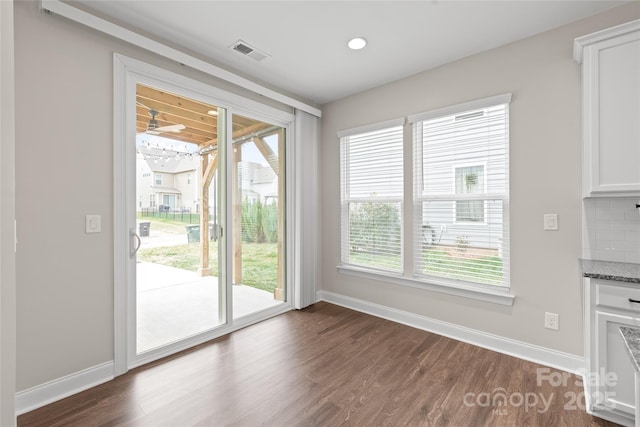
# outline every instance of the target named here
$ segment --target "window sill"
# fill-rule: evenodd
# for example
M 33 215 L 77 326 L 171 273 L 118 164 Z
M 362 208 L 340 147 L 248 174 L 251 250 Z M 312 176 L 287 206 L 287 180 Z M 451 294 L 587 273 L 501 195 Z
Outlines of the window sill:
M 338 266 L 337 268 L 340 273 L 374 280 L 381 281 L 422 289 L 489 302 L 502 305 L 512 306 L 515 298 L 509 291 L 509 289 L 491 289 L 479 286 L 477 287 L 444 283 L 439 283 L 431 279 L 419 280 L 396 275 L 374 272 L 351 266 Z

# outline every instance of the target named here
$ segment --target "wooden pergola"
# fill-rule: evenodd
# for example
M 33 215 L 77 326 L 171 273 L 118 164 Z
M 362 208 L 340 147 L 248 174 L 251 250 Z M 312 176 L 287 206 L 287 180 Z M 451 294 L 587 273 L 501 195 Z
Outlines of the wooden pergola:
M 200 258 L 199 275 L 206 276 L 210 274 L 209 255 L 210 234 L 209 229 L 210 210 L 209 205 L 209 190 L 218 166 L 218 107 L 142 85 L 138 85 L 136 93 L 136 122 L 137 132 L 146 132 L 151 118 L 149 110 L 155 110 L 158 128 L 174 125 L 184 125 L 180 132 L 168 132 L 160 135 L 176 140 L 197 145 L 200 156 L 199 198 L 200 202 Z M 276 299 L 283 300 L 283 281 L 284 193 L 284 178 L 279 176 L 281 162 L 284 157 L 284 130 L 267 123 L 235 115 L 232 118 L 232 139 L 234 143 L 233 164 L 237 165 L 242 159 L 241 144 L 253 143 L 273 170 L 278 179 L 278 285 L 273 294 Z M 233 270 L 232 283 L 242 285 L 242 232 L 241 213 L 242 191 L 238 177 L 237 167 L 233 167 L 231 187 L 233 212 L 232 259 Z M 278 147 L 280 152 L 275 154 L 264 138 L 274 134 L 278 135 Z

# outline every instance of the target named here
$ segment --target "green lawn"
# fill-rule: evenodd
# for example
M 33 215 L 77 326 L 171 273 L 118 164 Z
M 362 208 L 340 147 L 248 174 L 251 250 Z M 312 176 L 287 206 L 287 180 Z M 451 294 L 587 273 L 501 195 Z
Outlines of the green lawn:
M 144 215 L 140 212 L 137 212 L 136 216 L 139 221 L 147 221 L 160 222 L 179 225 L 183 226 L 189 224 L 199 224 L 200 218 L 199 213 L 184 213 L 152 212 Z
M 156 234 L 185 234 L 186 232 L 185 226 L 189 224 L 187 224 L 182 222 L 170 220 L 171 219 L 158 218 L 140 217 L 139 213 L 137 217 L 138 222 L 150 222 L 150 229 L 151 233 Z
M 358 265 L 371 267 L 375 268 L 397 270 L 401 270 L 402 268 L 400 254 L 394 255 L 387 255 L 375 254 L 360 252 L 351 252 L 350 257 L 351 263 Z
M 277 287 L 278 269 L 277 264 L 278 260 L 277 243 L 242 243 L 242 269 L 243 277 L 242 284 L 271 292 Z M 138 253 L 138 261 L 150 262 L 195 272 L 199 266 L 199 242 L 187 244 L 157 248 L 141 249 Z M 217 243 L 212 241 L 210 251 L 210 259 L 211 275 L 218 276 Z M 156 226 L 155 222 L 151 227 Z M 184 232 L 184 226 L 181 231 Z
M 423 265 L 422 274 L 454 279 L 471 281 L 493 285 L 502 285 L 502 258 L 495 256 L 474 257 L 454 256 L 450 255 L 447 251 L 436 248 L 423 249 Z M 401 270 L 401 260 L 400 255 L 385 255 L 350 252 L 350 262 L 356 265 L 385 269 Z
M 502 259 L 496 256 L 490 256 L 475 258 L 456 257 L 451 255 L 446 251 L 435 249 L 427 249 L 423 251 L 423 274 L 463 280 L 470 280 L 477 282 L 494 285 L 502 285 Z

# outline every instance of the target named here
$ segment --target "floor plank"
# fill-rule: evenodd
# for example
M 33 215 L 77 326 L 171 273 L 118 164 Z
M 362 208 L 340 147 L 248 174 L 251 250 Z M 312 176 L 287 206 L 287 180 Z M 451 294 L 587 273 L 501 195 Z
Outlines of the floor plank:
M 107 383 L 18 417 L 18 426 L 379 426 L 612 426 L 616 425 L 586 414 L 583 399 L 572 409 L 570 397 L 583 393 L 579 377 L 570 376 L 564 385 L 554 387 L 546 381 L 537 381 L 543 366 L 330 304 L 322 302 L 304 310 L 289 312 L 181 353 L 136 369 Z

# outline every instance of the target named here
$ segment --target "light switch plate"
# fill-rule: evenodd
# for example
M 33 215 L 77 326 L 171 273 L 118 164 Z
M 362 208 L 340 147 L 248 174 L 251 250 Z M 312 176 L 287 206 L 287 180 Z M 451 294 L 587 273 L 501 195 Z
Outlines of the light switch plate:
M 558 220 L 558 214 L 544 214 L 544 230 L 547 231 L 556 231 L 559 229 Z
M 101 231 L 101 216 L 99 215 L 86 215 L 85 220 L 85 232 L 88 233 L 100 233 Z

